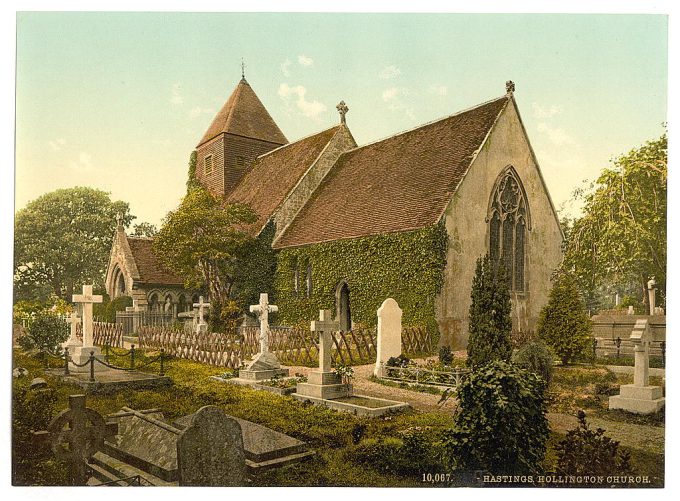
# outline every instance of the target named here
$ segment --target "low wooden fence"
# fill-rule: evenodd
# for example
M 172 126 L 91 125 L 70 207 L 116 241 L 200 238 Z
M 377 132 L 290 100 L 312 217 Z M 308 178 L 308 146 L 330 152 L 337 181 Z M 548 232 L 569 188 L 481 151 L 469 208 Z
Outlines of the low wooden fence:
M 93 322 L 93 344 L 99 346 L 123 347 L 123 327 L 119 324 L 100 322 Z M 82 341 L 82 323 L 78 323 L 76 326 L 76 337 Z
M 203 363 L 236 369 L 259 353 L 259 327 L 241 327 L 238 332 L 222 333 L 197 333 L 177 332 L 165 327 L 154 327 L 144 326 L 138 330 L 140 348 L 164 349 L 166 354 L 188 359 Z M 269 350 L 274 353 L 282 364 L 314 366 L 318 364 L 319 353 L 318 344 L 318 336 L 305 329 L 285 327 L 270 327 Z M 374 328 L 334 332 L 332 336 L 333 344 L 330 356 L 335 364 L 354 365 L 374 363 L 377 355 L 376 338 L 376 330 Z M 425 329 L 421 327 L 406 327 L 402 335 L 403 352 L 411 355 L 429 353 L 433 344 Z

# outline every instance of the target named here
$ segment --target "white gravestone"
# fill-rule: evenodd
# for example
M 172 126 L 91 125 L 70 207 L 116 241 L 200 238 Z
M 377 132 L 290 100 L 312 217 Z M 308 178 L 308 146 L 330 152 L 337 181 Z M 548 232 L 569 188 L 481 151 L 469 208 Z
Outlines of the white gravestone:
M 239 371 L 239 377 L 243 379 L 252 380 L 256 380 L 269 379 L 275 376 L 288 376 L 288 369 L 282 369 L 280 363 L 274 353 L 269 352 L 269 336 L 270 332 L 269 323 L 269 314 L 278 312 L 278 306 L 269 304 L 267 293 L 261 293 L 259 303 L 256 305 L 250 305 L 250 312 L 258 315 L 260 325 L 259 334 L 260 351 L 247 366 L 246 369 Z
M 210 303 L 205 303 L 203 296 L 199 296 L 199 302 L 193 304 L 193 307 L 198 309 L 198 323 L 194 324 L 194 328 L 195 332 L 200 333 L 207 331 L 207 324 L 204 318 L 205 311 L 203 310 L 210 308 Z
M 388 361 L 391 357 L 397 357 L 402 354 L 401 333 L 402 335 L 402 311 L 397 302 L 392 298 L 388 298 L 383 302 L 381 306 L 377 311 L 378 320 L 377 333 L 377 351 L 376 364 L 374 370 L 374 376 L 380 376 L 382 365 Z
M 70 325 L 70 335 L 68 339 L 62 345 L 62 349 L 69 349 L 69 355 L 72 355 L 77 347 L 82 347 L 82 341 L 77 338 L 77 326 L 80 322 L 80 318 L 75 311 L 69 315 L 68 321 Z
M 634 383 L 630 385 L 620 385 L 620 395 L 609 397 L 609 409 L 620 409 L 639 414 L 649 414 L 657 412 L 666 405 L 663 396 L 663 389 L 659 386 L 649 386 L 649 346 L 652 339 L 652 335 L 648 319 L 638 319 L 630 337 L 634 345 L 635 362 L 634 375 Z
M 656 304 L 655 306 L 656 292 L 656 284 L 655 279 L 653 276 L 648 282 L 649 308 L 650 315 L 655 315 L 655 310 Z
M 331 320 L 331 310 L 320 310 L 319 319 L 311 322 L 310 330 L 319 335 L 318 349 L 319 353 L 319 368 L 309 372 L 307 383 L 298 383 L 295 398 L 303 400 L 308 397 L 315 399 L 333 399 L 348 396 L 350 388 L 342 383 L 339 376 L 331 370 L 331 353 L 333 340 L 332 333 L 340 330 L 340 322 Z
M 83 285 L 83 289 L 82 294 L 74 294 L 72 297 L 73 302 L 80 304 L 82 311 L 82 345 L 74 348 L 74 353 L 70 356 L 74 363 L 79 364 L 83 364 L 89 360 L 92 352 L 96 358 L 101 356 L 100 349 L 93 344 L 93 303 L 100 303 L 104 300 L 101 295 L 93 295 L 93 285 Z M 78 367 L 72 364 L 70 368 L 73 372 L 89 372 L 90 368 L 88 364 L 83 367 Z M 107 369 L 105 366 L 95 363 L 95 370 L 99 371 Z

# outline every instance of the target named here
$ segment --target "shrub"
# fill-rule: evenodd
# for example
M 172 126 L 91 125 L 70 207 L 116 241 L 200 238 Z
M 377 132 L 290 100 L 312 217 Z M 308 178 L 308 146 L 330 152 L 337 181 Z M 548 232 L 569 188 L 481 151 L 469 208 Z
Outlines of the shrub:
M 589 349 L 592 345 L 590 336 L 592 329 L 592 325 L 578 290 L 576 282 L 572 275 L 562 271 L 556 275 L 553 287 L 550 292 L 548 303 L 541 311 L 537 326 L 538 336 L 550 346 L 565 366 L 575 360 L 588 356 Z
M 454 426 L 444 437 L 446 455 L 450 466 L 458 470 L 486 470 L 494 474 L 528 474 L 537 472 L 544 458 L 549 431 L 544 395 L 546 384 L 540 377 L 528 371 L 502 361 L 494 361 L 473 371 L 460 386 L 457 393 L 459 403 L 454 418 Z
M 511 334 L 511 344 L 514 349 L 518 349 L 527 344 L 535 340 L 536 336 L 535 332 L 530 330 L 513 330 Z
M 35 314 L 27 334 L 18 340 L 23 349 L 45 349 L 53 352 L 57 352 L 61 351 L 60 344 L 67 340 L 69 334 L 67 323 L 57 315 L 46 310 L 42 310 Z
M 410 359 L 406 357 L 402 354 L 397 357 L 391 357 L 387 360 L 386 365 L 388 367 L 406 367 L 410 364 Z
M 492 264 L 488 254 L 477 260 L 475 276 L 473 279 L 471 296 L 472 300 L 469 312 L 469 336 L 467 352 L 467 365 L 472 368 L 481 366 L 494 360 L 509 361 L 512 351 L 510 337 L 512 326 L 510 315 L 511 311 L 510 295 L 506 275 L 502 265 Z
M 557 462 L 556 473 L 560 475 L 599 475 L 604 476 L 615 475 L 619 476 L 631 474 L 630 453 L 619 449 L 619 442 L 604 435 L 605 429 L 598 428 L 594 431 L 590 429 L 586 421 L 586 414 L 581 410 L 578 414 L 579 425 L 574 429 L 568 431 L 566 438 L 557 445 Z
M 126 296 L 119 296 L 110 301 L 108 295 L 104 295 L 104 301 L 101 303 L 96 303 L 93 307 L 93 316 L 99 321 L 111 323 L 115 323 L 116 319 L 116 312 L 121 311 L 125 311 L 125 308 L 133 305 L 132 297 Z
M 439 362 L 444 365 L 449 365 L 453 364 L 454 356 L 450 346 L 442 346 L 439 350 Z
M 540 376 L 550 385 L 552 378 L 555 354 L 543 343 L 539 341 L 535 341 L 526 344 L 520 348 L 517 352 L 513 354 L 512 362 L 516 365 Z

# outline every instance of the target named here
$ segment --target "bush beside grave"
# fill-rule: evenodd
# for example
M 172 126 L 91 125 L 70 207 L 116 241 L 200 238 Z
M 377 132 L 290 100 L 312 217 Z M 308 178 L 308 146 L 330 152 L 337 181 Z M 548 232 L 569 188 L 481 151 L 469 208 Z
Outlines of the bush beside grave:
M 549 385 L 552 379 L 555 356 L 551 349 L 543 343 L 539 341 L 533 341 L 524 345 L 516 352 L 512 355 L 512 362 L 516 365 L 536 374 L 541 376 Z
M 544 395 L 546 385 L 544 380 L 531 372 L 502 361 L 494 361 L 473 371 L 463 382 L 457 392 L 458 408 L 454 414 L 454 428 L 447 433 L 444 439 L 446 455 L 451 466 L 457 470 L 485 470 L 495 475 L 504 474 L 531 474 L 539 471 L 546 451 L 546 442 L 549 436 L 549 432 Z
M 547 305 L 541 311 L 537 326 L 537 334 L 546 344 L 552 348 L 564 365 L 586 357 L 590 353 L 589 349 L 592 345 L 592 324 L 579 293 L 575 279 L 569 272 L 561 271 L 556 274 Z
M 67 340 L 69 334 L 67 322 L 61 318 L 56 314 L 46 310 L 42 310 L 35 314 L 29 327 L 27 335 L 20 337 L 19 342 L 23 349 L 31 350 L 29 349 L 47 350 L 56 353 L 61 351 L 60 344 Z

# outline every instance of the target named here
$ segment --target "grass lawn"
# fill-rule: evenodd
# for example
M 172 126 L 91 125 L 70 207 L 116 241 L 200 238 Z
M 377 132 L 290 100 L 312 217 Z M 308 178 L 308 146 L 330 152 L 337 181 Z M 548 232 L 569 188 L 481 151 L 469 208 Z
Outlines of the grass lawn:
M 318 454 L 312 460 L 261 474 L 254 481 L 254 485 L 308 486 L 430 486 L 422 483 L 422 473 L 433 472 L 437 465 L 438 438 L 441 432 L 452 426 L 451 416 L 442 412 L 410 412 L 377 418 L 362 418 L 321 407 L 301 403 L 287 397 L 211 380 L 208 376 L 223 374 L 226 369 L 173 358 L 166 365 L 166 374 L 174 380 L 174 387 L 155 390 L 127 390 L 108 395 L 88 395 L 88 406 L 105 415 L 117 411 L 124 406 L 140 409 L 159 408 L 169 420 L 194 412 L 204 405 L 216 405 L 232 415 L 258 423 L 306 442 Z M 663 418 L 632 417 L 606 411 L 606 391 L 612 386 L 626 381 L 627 376 L 615 375 L 605 369 L 579 366 L 565 368 L 557 367 L 550 390 L 549 411 L 574 415 L 579 408 L 583 408 L 589 416 L 608 420 L 613 426 L 639 424 L 657 429 L 663 426 Z M 67 407 L 68 395 L 83 392 L 80 388 L 45 374 L 41 361 L 14 351 L 14 365 L 29 369 L 29 377 L 15 381 L 15 385 L 27 385 L 33 377 L 44 377 L 56 396 L 55 412 Z M 56 468 L 54 460 L 26 460 L 15 468 L 13 477 L 16 484 L 59 484 L 59 475 L 51 474 Z M 657 486 L 663 477 L 663 454 L 632 448 L 632 462 L 639 474 L 653 477 Z M 550 471 L 554 466 L 555 456 L 554 447 L 564 435 L 554 432 L 548 444 L 545 466 Z M 404 435 L 413 433 L 419 436 L 418 450 L 406 452 L 402 447 Z M 137 365 L 141 365 L 158 353 L 137 351 Z M 111 363 L 127 367 L 130 359 L 112 356 Z M 156 363 L 143 369 L 151 372 L 158 372 Z M 19 452 L 24 444 L 14 443 L 14 448 Z M 420 454 L 420 460 L 411 460 L 414 454 Z

